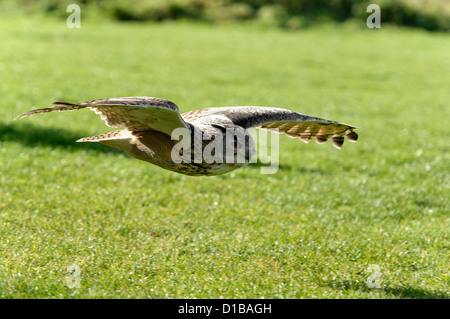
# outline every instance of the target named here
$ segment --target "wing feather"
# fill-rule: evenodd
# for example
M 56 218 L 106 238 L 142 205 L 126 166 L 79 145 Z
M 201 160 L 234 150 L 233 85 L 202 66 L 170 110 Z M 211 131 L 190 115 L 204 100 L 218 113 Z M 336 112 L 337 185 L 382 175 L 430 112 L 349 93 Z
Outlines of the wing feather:
M 188 121 L 201 117 L 216 114 L 226 116 L 236 124 L 246 129 L 254 127 L 271 130 L 276 130 L 280 133 L 283 133 L 292 138 L 298 138 L 307 143 L 314 137 L 317 143 L 321 144 L 331 138 L 332 145 L 337 148 L 341 148 L 345 137 L 352 142 L 356 142 L 358 135 L 354 131 L 356 127 L 346 124 L 310 116 L 285 109 L 268 107 L 246 106 L 239 106 L 235 107 L 228 107 L 210 108 L 192 111 L 182 114 L 183 118 Z
M 94 100 L 78 103 L 54 102 L 52 107 L 34 110 L 26 112 L 15 119 L 26 117 L 33 114 L 50 112 L 55 111 L 67 111 L 78 110 L 84 108 L 88 108 L 98 113 L 108 126 L 113 127 L 124 127 L 130 131 L 146 131 L 150 130 L 159 131 L 171 135 L 173 130 L 180 127 L 189 128 L 189 126 L 181 117 L 177 105 L 167 100 L 158 98 L 148 97 L 125 97 L 121 98 L 115 98 Z

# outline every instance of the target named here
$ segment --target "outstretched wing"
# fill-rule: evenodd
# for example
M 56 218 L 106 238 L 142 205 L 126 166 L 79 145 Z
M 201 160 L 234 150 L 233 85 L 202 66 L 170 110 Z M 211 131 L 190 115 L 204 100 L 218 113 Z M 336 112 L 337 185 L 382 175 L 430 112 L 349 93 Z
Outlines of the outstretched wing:
M 94 100 L 80 103 L 76 103 L 54 102 L 52 107 L 34 110 L 24 113 L 16 118 L 16 119 L 39 113 L 45 113 L 55 111 L 68 111 L 88 108 L 94 111 L 101 116 L 108 126 L 115 127 L 124 127 L 130 131 L 148 131 L 150 130 L 162 132 L 171 136 L 173 129 L 183 127 L 189 129 L 189 125 L 181 118 L 177 105 L 165 99 L 149 97 L 123 97 L 121 98 L 115 98 Z
M 236 124 L 246 129 L 254 127 L 271 130 L 278 130 L 279 133 L 283 133 L 290 137 L 298 138 L 307 143 L 314 137 L 317 143 L 325 143 L 330 137 L 334 147 L 341 149 L 345 137 L 352 142 L 356 142 L 358 135 L 353 131 L 357 128 L 350 125 L 302 114 L 289 110 L 277 108 L 250 106 L 239 106 L 237 107 L 227 107 L 211 108 L 183 113 L 182 117 L 187 121 L 200 117 L 211 115 L 223 115 L 227 117 Z

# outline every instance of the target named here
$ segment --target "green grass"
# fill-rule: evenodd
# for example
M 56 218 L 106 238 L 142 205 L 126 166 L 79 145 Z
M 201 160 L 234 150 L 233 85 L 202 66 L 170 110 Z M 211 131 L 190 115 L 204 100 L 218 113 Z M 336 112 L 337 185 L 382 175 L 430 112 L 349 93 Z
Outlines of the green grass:
M 244 26 L 211 27 L 199 24 L 144 24 L 82 21 L 82 29 L 67 29 L 64 20 L 2 16 L 0 62 L 0 144 L 0 298 L 417 298 L 449 298 L 449 124 L 450 43 L 448 35 L 384 27 L 380 30 L 360 29 L 347 25 L 288 32 Z M 284 107 L 311 115 L 357 125 L 360 138 L 357 144 L 346 143 L 340 152 L 328 144 L 321 145 L 280 137 L 280 169 L 275 175 L 261 175 L 259 166 L 253 165 L 220 177 L 188 177 L 160 169 L 102 145 L 74 143 L 77 138 L 111 131 L 94 112 L 85 111 L 44 114 L 13 122 L 14 117 L 29 109 L 47 106 L 54 100 L 75 101 L 134 95 L 162 97 L 176 102 L 183 111 L 210 106 L 257 105 Z M 381 267 L 381 289 L 367 287 L 371 263 Z M 71 263 L 80 266 L 80 288 L 69 288 L 66 281 Z

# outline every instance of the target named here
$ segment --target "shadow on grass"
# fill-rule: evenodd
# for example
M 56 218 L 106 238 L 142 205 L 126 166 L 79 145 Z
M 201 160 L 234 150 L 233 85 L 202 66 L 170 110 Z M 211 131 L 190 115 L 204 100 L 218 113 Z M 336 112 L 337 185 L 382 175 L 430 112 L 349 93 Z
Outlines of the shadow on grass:
M 19 124 L 13 123 L 7 124 L 0 122 L 0 141 L 5 142 L 13 142 L 20 143 L 28 147 L 48 146 L 55 147 L 65 148 L 69 150 L 86 150 L 104 153 L 120 154 L 124 153 L 117 149 L 106 146 L 99 143 L 77 143 L 76 140 L 83 137 L 89 136 L 91 134 L 73 132 L 65 129 L 48 128 L 38 127 L 32 124 Z
M 394 295 L 401 298 L 424 299 L 449 299 L 450 295 L 444 293 L 438 292 L 428 291 L 423 289 L 419 289 L 410 287 L 396 287 L 392 288 L 388 287 L 383 289 L 386 293 Z
M 365 282 L 361 282 L 346 280 L 338 282 L 328 282 L 327 285 L 332 288 L 338 290 L 348 290 L 370 292 L 375 292 L 380 291 L 388 296 L 390 295 L 398 298 L 413 299 L 448 299 L 450 295 L 444 293 L 426 290 L 426 289 L 415 288 L 408 286 L 387 287 L 377 288 L 369 288 Z
M 283 163 L 278 163 L 278 168 L 279 170 L 296 172 L 297 173 L 301 173 L 318 174 L 323 175 L 327 173 L 328 172 L 320 168 L 303 167 L 299 166 L 293 166 L 289 164 Z M 267 167 L 267 168 L 271 166 L 271 163 L 263 163 L 258 160 L 258 162 L 256 163 L 250 163 L 245 167 L 249 167 L 253 169 L 259 169 L 263 167 Z

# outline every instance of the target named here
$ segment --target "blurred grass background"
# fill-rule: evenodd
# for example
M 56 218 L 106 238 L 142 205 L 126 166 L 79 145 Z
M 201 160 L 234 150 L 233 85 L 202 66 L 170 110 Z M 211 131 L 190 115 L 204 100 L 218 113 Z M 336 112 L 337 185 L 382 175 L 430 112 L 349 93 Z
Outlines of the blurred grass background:
M 411 26 L 433 31 L 448 31 L 450 27 L 450 2 L 446 0 L 381 0 L 377 1 L 365 0 L 137 0 L 133 1 L 121 0 L 83 0 L 75 2 L 84 8 L 89 15 L 105 17 L 117 20 L 150 21 L 178 20 L 185 19 L 218 24 L 248 21 L 255 22 L 260 25 L 290 29 L 299 29 L 315 25 L 319 22 L 330 21 L 342 22 L 351 19 L 364 21 L 367 16 L 366 8 L 369 4 L 374 3 L 382 7 L 382 21 L 400 26 Z M 69 0 L 0 0 L 0 8 L 5 12 L 26 11 L 30 13 L 38 12 L 63 16 L 68 4 L 74 2 Z
M 449 150 L 448 137 L 450 65 L 448 33 L 384 25 L 378 30 L 364 28 L 365 18 L 336 23 L 314 23 L 295 32 L 256 23 L 221 23 L 165 20 L 161 23 L 129 21 L 125 23 L 89 9 L 95 3 L 83 2 L 81 29 L 68 29 L 64 5 L 48 11 L 45 1 L 20 8 L 10 5 L 1 15 L 0 86 L 0 297 L 7 298 L 449 298 Z M 280 135 L 280 169 L 275 175 L 262 175 L 256 164 L 223 176 L 199 178 L 178 175 L 128 157 L 121 152 L 97 144 L 76 144 L 75 139 L 112 130 L 90 111 L 45 114 L 14 122 L 12 118 L 32 108 L 45 107 L 55 100 L 74 102 L 100 98 L 135 95 L 157 96 L 174 101 L 184 111 L 211 106 L 246 105 L 275 106 L 356 125 L 361 139 L 355 144 L 346 143 L 340 152 L 329 145 L 304 144 Z M 369 288 L 367 284 L 370 264 L 381 266 L 381 288 Z M 68 266 L 74 264 L 81 268 L 80 289 L 67 286 Z

